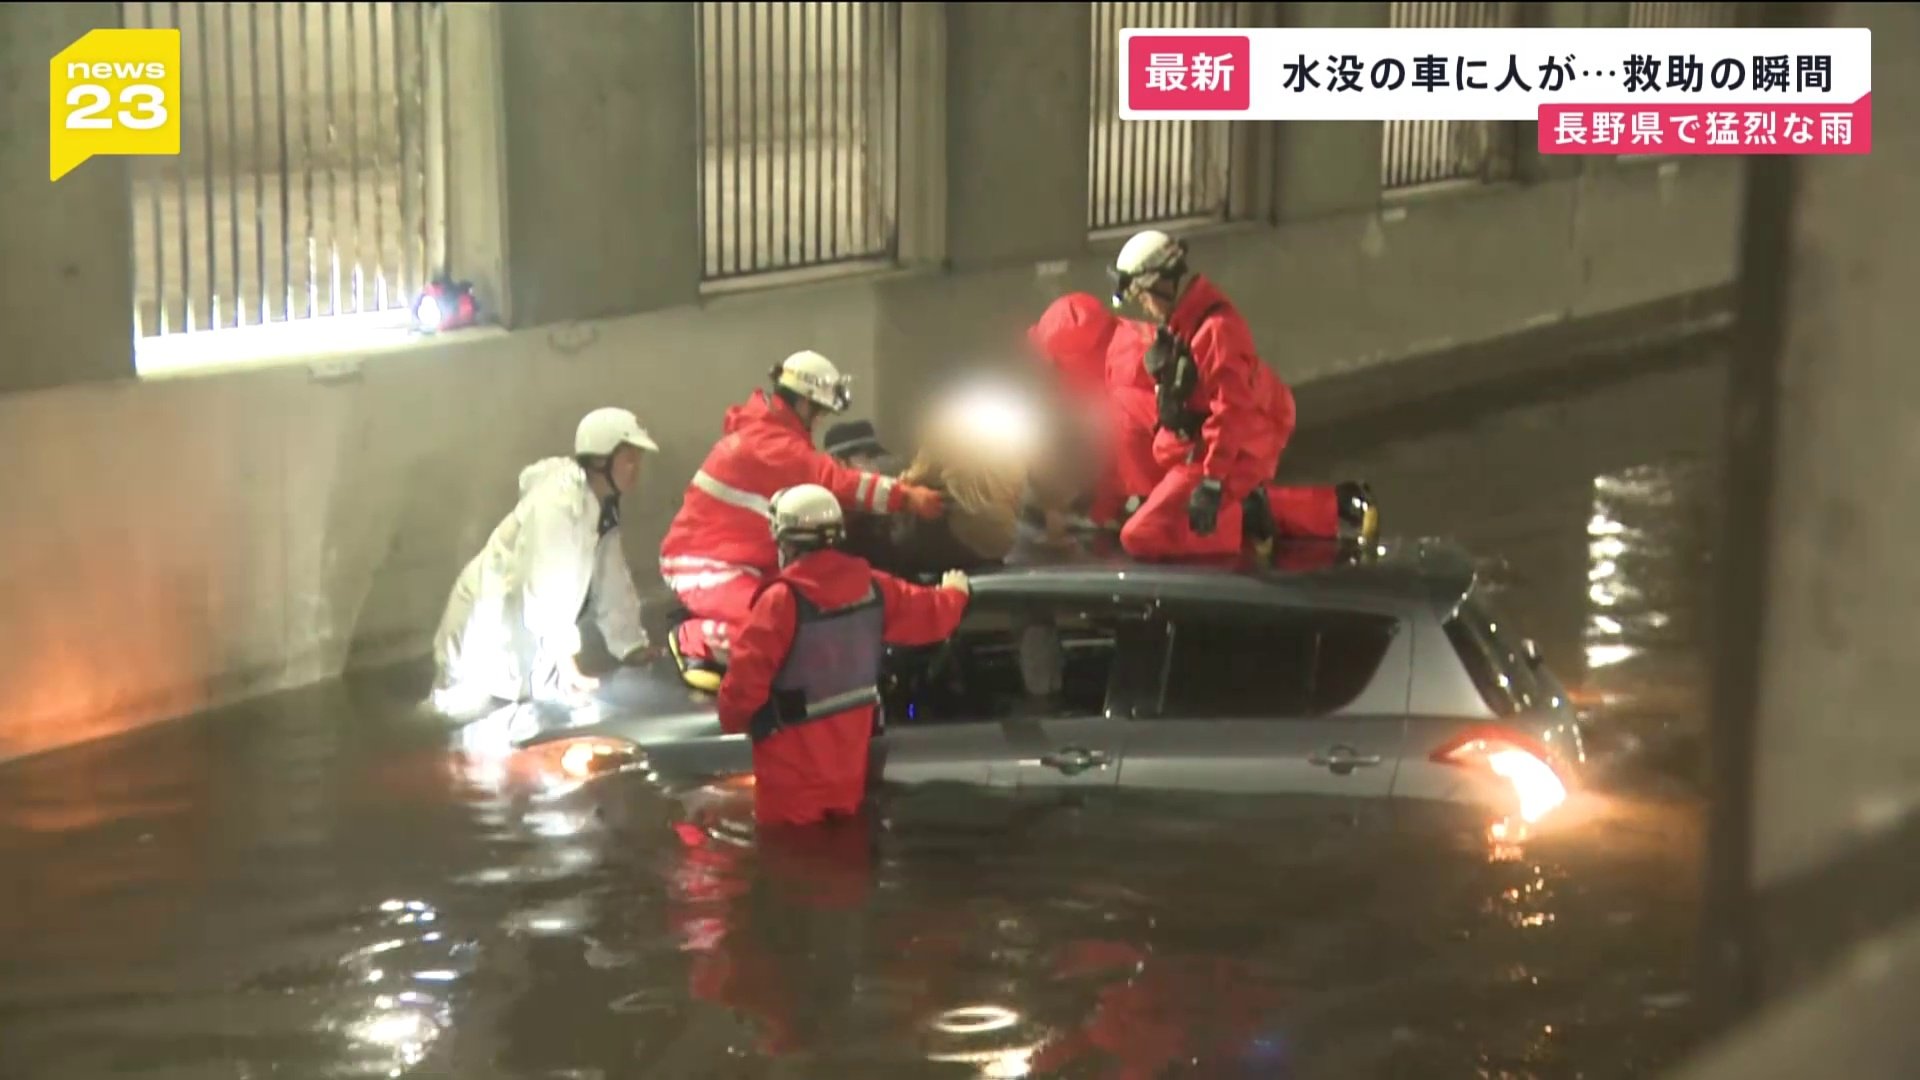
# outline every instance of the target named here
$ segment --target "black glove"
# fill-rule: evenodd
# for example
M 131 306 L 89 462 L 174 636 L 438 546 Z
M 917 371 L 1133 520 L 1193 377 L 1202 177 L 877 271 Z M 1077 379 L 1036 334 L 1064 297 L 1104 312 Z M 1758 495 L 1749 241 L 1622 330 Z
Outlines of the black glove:
M 1220 480 L 1209 478 L 1202 481 L 1191 496 L 1188 509 L 1188 520 L 1193 533 L 1202 536 L 1212 535 L 1216 527 L 1223 498 Z

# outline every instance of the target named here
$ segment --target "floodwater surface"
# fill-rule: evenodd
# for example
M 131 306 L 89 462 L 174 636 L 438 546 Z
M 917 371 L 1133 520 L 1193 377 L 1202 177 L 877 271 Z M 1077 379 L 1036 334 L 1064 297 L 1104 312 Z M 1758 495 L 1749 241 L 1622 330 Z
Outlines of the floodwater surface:
M 1450 535 L 1484 556 L 1507 617 L 1525 626 L 1589 710 L 1604 769 L 1559 827 L 1525 844 L 1489 844 L 1482 833 L 1366 828 L 1263 814 L 1260 801 L 1132 797 L 1009 800 L 1004 794 L 935 788 L 883 792 L 867 819 L 794 835 L 752 836 L 742 794 L 719 795 L 705 828 L 670 827 L 682 810 L 620 775 L 546 801 L 526 794 L 502 765 L 451 751 L 454 732 L 417 710 L 418 672 L 383 672 L 6 766 L 0 779 L 0 1078 L 509 1077 L 1603 1077 L 1655 1075 L 1689 1048 L 1698 853 L 1697 746 L 1703 721 L 1705 579 L 1715 510 L 1721 372 L 1705 363 L 1616 382 L 1555 403 L 1490 405 L 1482 414 L 1320 453 L 1303 437 L 1294 475 L 1370 477 L 1395 535 Z

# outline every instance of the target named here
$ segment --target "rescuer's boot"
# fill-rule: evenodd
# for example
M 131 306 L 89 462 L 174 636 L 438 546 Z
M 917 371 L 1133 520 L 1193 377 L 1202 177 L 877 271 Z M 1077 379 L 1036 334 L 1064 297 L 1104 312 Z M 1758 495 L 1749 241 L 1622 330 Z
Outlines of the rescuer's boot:
M 1346 481 L 1335 486 L 1341 539 L 1364 547 L 1371 546 L 1377 541 L 1379 533 L 1379 512 L 1368 484 L 1363 481 Z
M 674 626 L 666 633 L 669 651 L 685 683 L 691 688 L 704 693 L 717 693 L 724 676 L 724 667 L 710 660 L 688 657 L 683 653 L 680 643 L 679 626 Z
M 1261 562 L 1268 562 L 1272 557 L 1277 530 L 1277 526 L 1265 485 L 1258 485 L 1243 499 L 1243 536 Z

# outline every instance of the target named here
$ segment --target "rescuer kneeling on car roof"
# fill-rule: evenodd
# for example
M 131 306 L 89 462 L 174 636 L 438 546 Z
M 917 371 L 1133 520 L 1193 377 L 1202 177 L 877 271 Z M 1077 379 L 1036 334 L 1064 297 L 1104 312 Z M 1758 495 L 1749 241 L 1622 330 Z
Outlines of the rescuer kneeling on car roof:
M 1103 473 L 1090 501 L 1089 515 L 1097 524 L 1121 523 L 1145 501 L 1169 469 L 1156 459 L 1154 444 L 1159 428 L 1157 383 L 1147 370 L 1146 355 L 1157 334 L 1154 326 L 1115 316 L 1105 303 L 1086 293 L 1070 293 L 1055 300 L 1028 333 L 1030 343 L 1058 371 L 1061 388 L 1091 406 L 1104 422 L 1108 438 Z M 1242 531 L 1257 544 L 1265 538 L 1319 540 L 1354 539 L 1370 543 L 1378 519 L 1365 484 L 1350 481 L 1335 485 L 1300 486 L 1265 483 L 1263 507 L 1258 488 L 1243 501 L 1244 513 L 1255 517 Z M 1284 432 L 1292 430 L 1292 396 L 1282 384 L 1273 396 L 1269 419 Z
M 1153 445 L 1154 458 L 1167 471 L 1121 531 L 1122 547 L 1139 559 L 1238 553 L 1245 539 L 1262 544 L 1274 538 L 1274 492 L 1287 491 L 1310 505 L 1285 507 L 1294 535 L 1333 537 L 1341 534 L 1341 494 L 1333 488 L 1280 489 L 1269 486 L 1295 425 L 1293 393 L 1259 357 L 1244 318 L 1209 279 L 1189 269 L 1185 244 L 1162 232 L 1147 229 L 1125 243 L 1113 267 L 1115 307 L 1137 302 L 1158 325 L 1143 362 L 1154 384 L 1157 427 Z
M 793 354 L 771 371 L 771 391 L 756 391 L 748 402 L 728 409 L 724 433 L 693 477 L 661 546 L 661 574 L 684 608 L 684 616 L 668 638 L 687 682 L 699 690 L 714 691 L 729 660 L 730 645 L 761 582 L 778 568 L 774 543 L 767 531 L 768 499 L 777 491 L 800 484 L 817 484 L 829 490 L 843 509 L 885 514 L 904 510 L 924 518 L 939 517 L 944 505 L 939 493 L 875 473 L 846 466 L 813 444 L 813 428 L 823 415 L 843 412 L 850 404 L 849 382 L 825 356 L 811 350 Z
M 1092 424 L 1105 436 L 1096 488 L 1091 494 L 1088 516 L 1097 523 L 1118 522 L 1130 498 L 1144 499 L 1166 471 L 1155 462 L 1152 445 L 1156 429 L 1154 386 L 1144 368 L 1144 356 L 1153 337 L 1153 327 L 1114 315 L 1100 299 L 1088 293 L 1070 293 L 1053 301 L 1027 333 L 1034 350 L 1055 369 L 1062 392 L 1091 411 Z
M 778 550 L 779 570 L 754 596 L 745 624 L 734 638 L 731 661 L 718 693 L 718 716 L 724 732 L 751 735 L 757 822 L 769 825 L 805 825 L 854 813 L 863 801 L 884 647 L 929 645 L 951 636 L 965 611 L 971 590 L 963 572 L 949 572 L 939 587 L 911 585 L 872 569 L 864 560 L 835 549 L 845 534 L 840 500 L 823 486 L 804 484 L 776 493 L 770 502 L 771 533 Z

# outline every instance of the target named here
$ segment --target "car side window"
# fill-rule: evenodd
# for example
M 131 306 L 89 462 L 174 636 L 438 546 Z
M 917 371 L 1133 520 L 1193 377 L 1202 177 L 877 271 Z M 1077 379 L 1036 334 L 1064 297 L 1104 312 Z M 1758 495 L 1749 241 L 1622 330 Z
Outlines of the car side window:
M 1505 717 L 1537 707 L 1548 697 L 1526 655 L 1501 629 L 1499 621 L 1478 601 L 1470 599 L 1462 603 L 1456 613 L 1445 625 L 1446 633 L 1468 674 L 1491 711 L 1497 716 Z
M 1398 630 L 1397 618 L 1360 612 L 1261 609 L 1239 613 L 1191 612 L 1171 614 L 1169 629 L 1170 643 L 1161 715 L 1170 718 L 1215 719 L 1291 719 L 1321 717 L 1337 712 L 1357 700 L 1372 682 Z
M 1105 712 L 1122 626 L 1140 619 L 1107 608 L 1078 606 L 1068 602 L 977 595 L 954 635 L 946 642 L 919 649 L 894 651 L 888 662 L 889 718 L 892 723 L 915 724 L 991 721 L 1020 715 L 1099 716 Z

